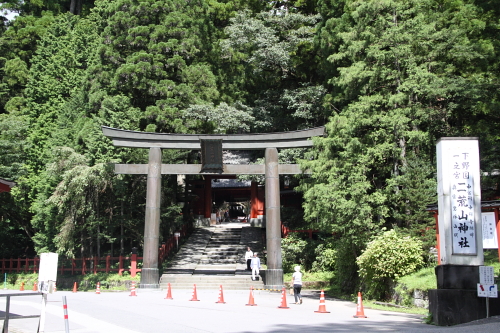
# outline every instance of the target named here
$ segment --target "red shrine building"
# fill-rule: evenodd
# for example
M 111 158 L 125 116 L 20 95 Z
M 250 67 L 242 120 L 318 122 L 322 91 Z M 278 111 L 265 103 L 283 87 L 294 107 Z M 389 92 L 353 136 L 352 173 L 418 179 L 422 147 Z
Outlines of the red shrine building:
M 192 215 L 199 223 L 207 225 L 216 223 L 218 221 L 238 220 L 242 222 L 248 222 L 254 226 L 264 226 L 265 214 L 265 186 L 256 181 L 246 180 L 240 180 L 234 175 L 203 175 L 199 180 L 187 180 L 187 187 L 188 195 L 187 204 Z M 290 206 L 301 208 L 302 198 L 301 194 L 289 189 L 287 185 L 282 181 L 280 192 L 280 198 L 281 206 L 285 207 Z M 225 164 L 230 164 L 239 163 L 248 164 L 250 159 L 246 152 L 241 151 L 232 153 L 225 151 L 223 159 Z M 184 178 L 179 182 L 184 184 Z
M 0 179 L 0 193 L 3 192 L 10 192 L 12 187 L 13 187 L 17 184 L 15 182 L 9 181 L 5 179 L 1 178 Z

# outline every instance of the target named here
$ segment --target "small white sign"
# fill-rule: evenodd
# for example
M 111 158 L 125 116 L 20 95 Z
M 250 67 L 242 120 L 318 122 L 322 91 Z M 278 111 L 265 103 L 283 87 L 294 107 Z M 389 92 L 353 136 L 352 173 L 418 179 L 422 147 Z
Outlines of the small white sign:
M 482 214 L 482 221 L 483 249 L 498 249 L 498 243 L 496 225 L 495 216 L 495 212 L 486 212 Z
M 180 237 L 180 233 L 179 232 L 175 232 L 177 233 L 174 233 L 174 237 Z
M 486 288 L 484 287 L 486 286 L 479 283 L 477 285 L 477 289 L 478 297 L 488 297 L 488 293 Z
M 479 267 L 480 279 L 480 284 L 485 285 L 493 285 L 494 283 L 494 268 L 491 266 L 481 266 Z
M 53 289 L 53 283 L 57 281 L 57 276 L 58 254 L 56 253 L 42 253 L 40 256 L 40 264 L 38 282 L 38 289 L 43 293 L 51 293 Z
M 477 286 L 478 297 L 498 298 L 498 289 L 496 284 L 488 285 L 490 284 L 482 284 L 478 283 Z

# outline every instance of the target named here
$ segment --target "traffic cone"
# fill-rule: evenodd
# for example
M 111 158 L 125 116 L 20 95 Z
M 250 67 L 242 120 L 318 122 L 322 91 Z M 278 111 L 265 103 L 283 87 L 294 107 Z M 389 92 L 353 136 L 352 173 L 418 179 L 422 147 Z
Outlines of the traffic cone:
M 100 294 L 100 282 L 97 282 L 96 291 L 95 293 L 98 294 Z
M 368 317 L 364 315 L 364 310 L 362 302 L 362 297 L 361 292 L 358 292 L 357 308 L 356 315 L 352 316 L 355 318 L 366 318 Z
M 74 284 L 72 292 L 75 293 L 77 292 L 77 282 L 74 282 Z
M 197 299 L 196 284 L 194 284 L 193 292 L 192 296 L 192 300 L 191 298 L 190 301 L 200 301 Z
M 172 300 L 173 298 L 171 292 L 171 287 L 170 283 L 168 283 L 168 287 L 167 294 L 165 298 L 165 299 L 169 299 Z
M 290 308 L 287 306 L 286 295 L 286 290 L 283 286 L 282 290 L 281 301 L 281 305 L 277 308 L 288 309 Z
M 36 282 L 35 281 L 33 287 L 32 291 L 38 291 L 38 287 Z
M 57 290 L 56 286 L 56 282 L 54 282 L 53 287 L 53 292 L 54 294 Z
M 248 306 L 257 306 L 257 303 L 256 305 L 254 301 L 253 290 L 253 286 L 251 286 L 250 291 L 249 303 L 245 305 Z
M 135 283 L 133 280 L 131 287 L 131 294 L 128 296 L 137 296 L 136 292 Z
M 315 311 L 315 313 L 331 313 L 327 311 L 326 312 L 326 308 L 324 294 L 324 290 L 321 290 L 320 299 L 320 303 L 318 311 Z
M 224 301 L 223 292 L 222 285 L 220 285 L 218 300 L 216 303 L 220 303 L 225 304 L 226 302 Z
M 20 291 L 25 291 L 24 285 L 26 284 L 23 282 L 21 282 Z

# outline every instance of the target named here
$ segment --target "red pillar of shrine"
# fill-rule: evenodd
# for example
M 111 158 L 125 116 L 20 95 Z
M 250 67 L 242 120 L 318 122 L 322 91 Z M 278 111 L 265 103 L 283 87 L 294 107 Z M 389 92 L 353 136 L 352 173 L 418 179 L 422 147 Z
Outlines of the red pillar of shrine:
M 208 176 L 205 176 L 205 184 L 204 188 L 205 192 L 205 207 L 204 216 L 205 218 L 209 218 L 211 217 L 212 205 L 212 195 L 211 180 L 212 178 Z
M 251 214 L 250 218 L 257 218 L 258 213 L 258 209 L 257 205 L 258 203 L 258 199 L 257 195 L 258 191 L 257 182 L 253 181 L 251 183 Z
M 435 222 L 436 226 L 435 225 L 436 231 L 436 236 L 437 240 L 436 245 L 438 259 L 437 262 L 439 266 L 441 264 L 440 247 L 439 227 L 438 220 L 438 213 L 436 210 L 434 213 Z

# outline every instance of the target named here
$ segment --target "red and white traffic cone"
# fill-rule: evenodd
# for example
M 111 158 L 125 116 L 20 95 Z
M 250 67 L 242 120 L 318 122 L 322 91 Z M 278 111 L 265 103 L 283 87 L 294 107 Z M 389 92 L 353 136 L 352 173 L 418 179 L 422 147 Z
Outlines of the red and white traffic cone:
M 321 290 L 320 299 L 320 303 L 318 311 L 315 311 L 315 313 L 331 313 L 327 311 L 326 310 L 325 299 L 324 294 L 324 290 Z
M 358 292 L 357 307 L 356 315 L 352 316 L 355 318 L 366 318 L 368 317 L 364 315 L 364 308 L 362 302 L 362 297 L 361 292 Z
M 289 309 L 288 305 L 287 307 L 286 294 L 286 290 L 283 286 L 282 290 L 281 301 L 281 305 L 277 308 L 285 309 Z
M 25 284 L 24 282 L 21 282 L 20 291 L 25 291 L 25 286 L 24 288 Z
M 54 294 L 57 290 L 56 286 L 56 282 L 54 282 L 53 287 L 53 292 Z
M 248 306 L 257 306 L 257 303 L 256 305 L 254 301 L 253 290 L 253 286 L 251 286 L 250 290 L 249 303 L 245 305 Z
M 96 291 L 95 293 L 98 294 L 100 294 L 100 282 L 97 282 Z
M 173 299 L 171 291 L 171 287 L 170 283 L 168 283 L 168 287 L 167 294 L 165 298 L 165 299 L 169 299 L 171 300 Z
M 37 282 L 34 282 L 34 283 L 32 291 L 38 291 L 38 287 Z
M 75 293 L 77 292 L 77 282 L 74 282 L 74 284 L 72 292 Z
M 223 292 L 222 285 L 220 285 L 218 300 L 216 303 L 220 303 L 225 304 L 226 302 L 224 301 Z
M 197 299 L 196 284 L 194 284 L 193 292 L 192 296 L 192 300 L 191 298 L 190 301 L 200 301 Z
M 131 294 L 128 296 L 137 296 L 136 292 L 135 283 L 136 282 L 132 282 L 131 289 Z

